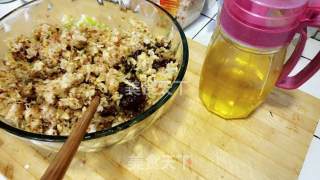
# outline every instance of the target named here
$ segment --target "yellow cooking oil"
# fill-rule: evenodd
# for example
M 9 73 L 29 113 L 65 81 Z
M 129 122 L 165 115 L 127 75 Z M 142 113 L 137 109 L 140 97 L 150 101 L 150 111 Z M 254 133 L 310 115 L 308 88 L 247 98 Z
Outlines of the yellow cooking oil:
M 265 99 L 267 95 L 273 88 L 281 70 L 286 54 L 286 48 L 263 49 L 254 48 L 246 46 L 232 39 L 219 27 L 218 28 L 212 38 L 211 42 L 207 51 L 207 55 L 204 63 L 202 69 L 200 81 L 200 97 L 207 109 L 212 112 L 226 119 L 245 118 L 261 104 Z

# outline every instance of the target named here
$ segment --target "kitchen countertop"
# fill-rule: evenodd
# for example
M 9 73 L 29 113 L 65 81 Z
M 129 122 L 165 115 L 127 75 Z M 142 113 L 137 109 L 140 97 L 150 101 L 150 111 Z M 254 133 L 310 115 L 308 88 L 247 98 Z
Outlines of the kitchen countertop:
M 205 55 L 206 47 L 188 39 L 190 50 L 190 57 L 188 69 L 182 84 L 171 107 L 154 125 L 133 140 L 93 153 L 77 153 L 72 162 L 66 174 L 65 179 L 198 179 L 239 179 L 250 180 L 263 179 L 267 180 L 272 179 L 290 180 L 297 179 L 314 132 L 317 122 L 320 117 L 320 100 L 298 90 L 292 91 L 286 91 L 274 89 L 263 105 L 258 108 L 250 117 L 244 120 L 225 120 L 207 111 L 198 97 L 199 83 L 199 74 Z M 0 172 L 10 179 L 39 179 L 55 154 L 25 142 L 0 130 Z

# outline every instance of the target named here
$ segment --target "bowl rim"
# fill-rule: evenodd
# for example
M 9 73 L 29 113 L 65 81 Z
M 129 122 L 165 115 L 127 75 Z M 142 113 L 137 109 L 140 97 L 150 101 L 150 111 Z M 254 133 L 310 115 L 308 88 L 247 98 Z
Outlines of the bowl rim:
M 127 121 L 110 128 L 98 131 L 85 134 L 83 141 L 90 140 L 114 134 L 126 129 L 142 121 L 156 111 L 171 98 L 180 85 L 186 72 L 189 58 L 189 52 L 188 45 L 186 37 L 182 28 L 175 18 L 163 8 L 157 4 L 149 0 L 145 0 L 165 13 L 171 20 L 178 30 L 181 40 L 183 49 L 182 56 L 183 54 L 182 60 L 178 74 L 176 78 L 167 92 L 154 104 L 146 110 L 133 118 Z M 23 138 L 26 138 L 30 140 L 34 140 L 46 142 L 64 142 L 69 136 L 58 136 L 41 134 L 29 132 L 9 125 L 0 120 L 0 128 L 1 128 L 8 132 Z M 32 0 L 14 9 L 0 18 L 0 22 L 2 21 L 16 11 L 28 5 L 36 2 L 41 0 Z
M 2 2 L 0 0 L 0 4 L 7 4 L 15 1 L 17 0 L 9 0 Z

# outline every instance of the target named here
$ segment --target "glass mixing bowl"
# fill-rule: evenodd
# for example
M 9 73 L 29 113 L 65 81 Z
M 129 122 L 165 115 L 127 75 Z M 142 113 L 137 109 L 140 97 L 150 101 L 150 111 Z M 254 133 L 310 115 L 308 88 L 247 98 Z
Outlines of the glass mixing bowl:
M 82 143 L 79 149 L 81 151 L 97 151 L 103 148 L 125 142 L 140 134 L 144 130 L 154 123 L 168 108 L 173 100 L 177 90 L 181 83 L 187 68 L 188 58 L 188 47 L 186 38 L 181 27 L 173 17 L 163 9 L 152 2 L 144 0 L 131 0 L 117 4 L 112 2 L 89 0 L 57 0 L 53 1 L 47 0 L 34 0 L 17 8 L 0 19 L 0 58 L 4 57 L 8 49 L 6 43 L 7 39 L 22 34 L 30 33 L 35 26 L 42 23 L 50 23 L 48 24 L 61 23 L 62 16 L 69 15 L 79 17 L 83 14 L 94 17 L 98 20 L 105 23 L 110 27 L 125 28 L 131 28 L 127 20 L 130 18 L 136 18 L 145 22 L 151 29 L 154 34 L 166 36 L 172 40 L 172 44 L 175 49 L 175 54 L 177 59 L 180 63 L 179 71 L 176 79 L 166 94 L 161 97 L 155 104 L 139 115 L 128 121 L 108 129 L 86 134 Z M 1 118 L 0 127 L 15 136 L 44 148 L 57 151 L 67 138 L 67 136 L 55 136 L 39 134 L 24 131 L 13 126 L 5 119 Z

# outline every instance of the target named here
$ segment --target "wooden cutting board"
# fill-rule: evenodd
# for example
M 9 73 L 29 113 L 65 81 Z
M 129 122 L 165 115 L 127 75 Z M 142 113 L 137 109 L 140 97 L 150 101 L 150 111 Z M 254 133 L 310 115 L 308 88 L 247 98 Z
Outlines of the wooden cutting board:
M 320 116 L 320 100 L 299 91 L 288 91 L 274 90 L 266 101 L 250 118 L 243 120 L 226 121 L 206 111 L 198 97 L 198 88 L 199 74 L 205 54 L 205 47 L 189 40 L 190 52 L 190 63 L 182 89 L 171 109 L 147 131 L 137 138 L 127 143 L 113 147 L 97 153 L 79 153 L 73 161 L 64 179 L 157 179 L 161 180 L 172 179 L 238 179 L 251 180 L 272 179 L 288 180 L 297 179 L 316 126 Z M 54 154 L 29 145 L 0 130 L 0 172 L 11 179 L 38 179 L 47 167 Z

